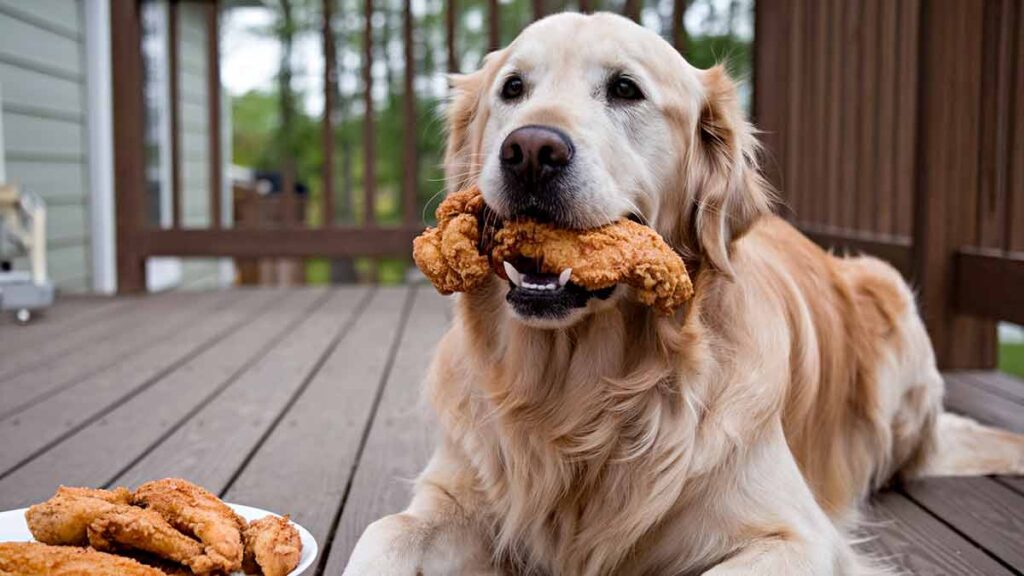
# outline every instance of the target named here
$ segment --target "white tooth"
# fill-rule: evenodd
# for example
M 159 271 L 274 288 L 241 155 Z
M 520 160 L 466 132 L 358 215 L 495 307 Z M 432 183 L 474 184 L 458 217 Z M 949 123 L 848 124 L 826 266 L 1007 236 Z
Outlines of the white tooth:
M 568 282 L 571 276 L 572 270 L 571 268 L 567 268 L 560 273 L 558 280 L 558 286 L 565 286 Z
M 523 287 L 523 283 L 521 274 L 507 261 L 503 262 L 504 269 L 508 277 L 513 284 L 519 287 Z

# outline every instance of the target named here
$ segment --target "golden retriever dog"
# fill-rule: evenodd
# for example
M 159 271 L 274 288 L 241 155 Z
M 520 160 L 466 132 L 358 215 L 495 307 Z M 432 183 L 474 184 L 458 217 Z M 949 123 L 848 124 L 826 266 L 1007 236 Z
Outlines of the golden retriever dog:
M 439 345 L 426 388 L 439 420 L 440 446 L 418 480 L 408 509 L 370 524 L 353 552 L 345 574 L 417 576 L 472 574 L 622 575 L 840 575 L 889 573 L 854 550 L 849 533 L 864 497 L 893 478 L 932 474 L 1020 473 L 1024 468 L 1024 438 L 942 413 L 943 382 L 911 291 L 894 269 L 873 257 L 836 258 L 771 213 L 771 194 L 758 172 L 758 143 L 739 106 L 735 85 L 721 67 L 698 71 L 656 34 L 613 14 L 559 14 L 532 24 L 507 48 L 488 55 L 480 71 L 454 78 L 446 166 L 450 191 L 477 183 L 493 213 L 506 220 L 526 216 L 581 229 L 629 215 L 655 228 L 683 256 L 694 280 L 695 297 L 671 318 L 636 303 L 625 285 L 591 293 L 571 283 L 551 290 L 544 275 L 531 283 L 549 288 L 543 292 L 494 277 L 485 288 L 458 296 L 454 324 Z

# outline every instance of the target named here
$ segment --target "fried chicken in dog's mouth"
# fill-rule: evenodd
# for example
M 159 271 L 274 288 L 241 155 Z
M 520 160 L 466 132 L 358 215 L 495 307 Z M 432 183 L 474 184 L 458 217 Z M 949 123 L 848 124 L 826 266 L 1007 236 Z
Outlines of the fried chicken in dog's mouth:
M 438 226 L 427 230 L 414 241 L 414 260 L 442 294 L 473 291 L 486 283 L 492 271 L 508 283 L 506 300 L 520 318 L 542 322 L 565 320 L 576 310 L 585 307 L 593 300 L 606 300 L 613 295 L 620 284 L 631 286 L 636 299 L 663 315 L 672 314 L 692 296 L 692 285 L 681 257 L 651 228 L 626 217 L 597 228 L 582 230 L 558 228 L 550 224 L 527 219 L 503 222 L 490 211 L 476 187 L 450 194 L 437 209 Z

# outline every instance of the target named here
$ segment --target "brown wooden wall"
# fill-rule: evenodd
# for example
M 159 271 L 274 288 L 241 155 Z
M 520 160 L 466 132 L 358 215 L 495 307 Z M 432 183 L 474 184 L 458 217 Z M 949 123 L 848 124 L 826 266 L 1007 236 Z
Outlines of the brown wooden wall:
M 755 67 L 755 117 L 769 153 L 769 174 L 779 191 L 786 215 L 814 239 L 828 246 L 868 252 L 890 260 L 915 284 L 941 364 L 948 367 L 989 367 L 996 361 L 995 319 L 1024 322 L 1024 289 L 1018 284 L 1024 260 L 1024 0 L 757 0 Z M 970 277 L 986 269 L 988 278 Z
M 758 122 L 776 164 L 775 182 L 794 220 L 807 228 L 867 232 L 910 239 L 913 225 L 914 149 L 918 55 L 919 0 L 763 0 L 758 3 L 758 62 L 756 94 Z

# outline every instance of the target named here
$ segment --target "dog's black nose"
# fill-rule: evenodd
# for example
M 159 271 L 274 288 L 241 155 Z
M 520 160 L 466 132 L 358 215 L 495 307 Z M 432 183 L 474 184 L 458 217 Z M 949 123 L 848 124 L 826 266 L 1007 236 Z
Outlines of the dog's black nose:
M 542 126 L 525 126 L 515 130 L 508 135 L 502 144 L 500 151 L 500 157 L 503 168 L 511 173 L 522 182 L 533 184 L 539 183 L 557 174 L 571 162 L 574 152 L 572 143 L 568 136 L 556 129 Z

